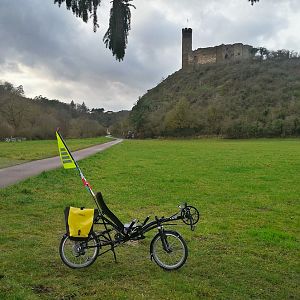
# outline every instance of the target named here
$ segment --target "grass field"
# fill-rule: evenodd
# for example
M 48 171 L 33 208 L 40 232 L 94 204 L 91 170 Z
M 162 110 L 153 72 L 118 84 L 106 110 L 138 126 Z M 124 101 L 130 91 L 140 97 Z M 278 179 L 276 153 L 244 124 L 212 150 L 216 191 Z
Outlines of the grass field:
M 22 163 L 29 161 L 34 160 L 50 157 L 58 155 L 57 143 L 56 140 L 36 140 L 37 141 L 10 142 L 12 143 L 4 142 L 0 142 L 0 168 L 4 168 L 10 166 Z M 103 143 L 112 140 L 105 137 L 99 137 L 97 138 L 75 139 L 71 139 L 67 140 L 69 146 L 71 150 L 76 150 L 89 147 L 90 146 Z
M 68 205 L 93 207 L 93 203 L 84 189 L 75 171 L 60 169 L 48 172 L 19 184 L 0 190 L 1 233 L 0 238 L 0 299 L 7 299 L 300 299 L 299 251 L 300 179 L 300 140 L 257 140 L 237 141 L 226 140 L 150 141 L 127 141 L 79 162 L 94 190 L 101 190 L 111 209 L 125 222 L 138 217 L 141 221 L 148 215 L 166 216 L 176 211 L 177 205 L 186 200 L 201 211 L 202 217 L 195 231 L 191 232 L 186 226 L 171 227 L 180 232 L 186 240 L 189 248 L 189 256 L 186 264 L 179 271 L 165 272 L 148 259 L 150 242 L 156 231 L 150 232 L 145 240 L 117 248 L 118 264 L 114 263 L 111 253 L 101 257 L 88 269 L 80 270 L 69 269 L 60 261 L 58 250 L 60 239 L 64 232 L 63 209 Z

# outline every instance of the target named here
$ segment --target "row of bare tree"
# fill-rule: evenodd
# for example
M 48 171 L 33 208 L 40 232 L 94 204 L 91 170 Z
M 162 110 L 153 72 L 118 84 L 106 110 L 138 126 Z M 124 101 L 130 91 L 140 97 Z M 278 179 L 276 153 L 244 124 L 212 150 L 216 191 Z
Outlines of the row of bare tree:
M 91 115 L 84 104 L 80 105 L 73 105 L 60 102 L 56 100 L 49 100 L 41 96 L 34 99 L 29 99 L 24 96 L 23 86 L 15 87 L 8 82 L 0 83 L 0 139 L 12 136 L 25 137 L 29 139 L 45 139 L 54 138 L 54 133 L 56 128 L 60 126 L 67 137 L 88 137 L 104 135 L 107 129 L 96 119 L 91 117 Z

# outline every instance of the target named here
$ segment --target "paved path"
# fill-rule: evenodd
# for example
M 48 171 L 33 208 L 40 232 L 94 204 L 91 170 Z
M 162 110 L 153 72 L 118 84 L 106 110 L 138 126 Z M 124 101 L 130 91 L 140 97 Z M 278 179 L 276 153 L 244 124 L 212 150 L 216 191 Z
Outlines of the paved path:
M 0 188 L 2 188 L 20 181 L 32 176 L 37 175 L 45 171 L 57 168 L 62 166 L 59 156 L 55 157 L 39 160 L 34 161 L 18 165 L 6 168 L 0 169 Z M 84 149 L 73 152 L 72 153 L 75 159 L 75 160 L 79 160 L 104 150 L 118 143 L 122 142 L 122 139 L 118 139 L 116 140 Z

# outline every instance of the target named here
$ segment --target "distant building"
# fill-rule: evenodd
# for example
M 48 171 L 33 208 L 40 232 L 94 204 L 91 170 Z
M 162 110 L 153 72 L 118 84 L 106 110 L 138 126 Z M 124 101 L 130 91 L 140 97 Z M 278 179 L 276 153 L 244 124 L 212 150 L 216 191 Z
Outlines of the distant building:
M 234 61 L 250 59 L 254 56 L 253 51 L 252 52 L 253 47 L 249 45 L 244 45 L 241 43 L 229 44 L 225 45 L 223 44 L 218 46 L 203 48 L 199 48 L 196 50 L 192 50 L 192 28 L 182 28 L 182 69 L 183 69 L 189 66 L 205 64 L 216 63 L 227 61 Z

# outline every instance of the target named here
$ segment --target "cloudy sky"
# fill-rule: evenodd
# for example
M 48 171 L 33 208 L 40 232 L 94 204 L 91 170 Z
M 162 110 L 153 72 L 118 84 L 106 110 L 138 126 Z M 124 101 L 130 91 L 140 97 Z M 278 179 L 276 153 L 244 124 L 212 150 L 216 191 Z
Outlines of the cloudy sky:
M 252 7 L 247 0 L 134 0 L 137 10 L 132 10 L 132 29 L 129 35 L 129 43 L 124 61 L 118 63 L 102 42 L 102 38 L 107 29 L 110 1 L 103 0 L 99 13 L 100 27 L 96 35 L 92 29 L 92 22 L 86 24 L 73 16 L 71 12 L 66 10 L 64 4 L 61 8 L 53 4 L 54 0 L 0 0 L 0 80 L 23 86 L 27 97 L 41 95 L 66 102 L 73 100 L 78 103 L 85 102 L 88 107 L 103 108 L 113 110 L 131 109 L 133 105 L 147 90 L 152 88 L 164 78 L 181 68 L 181 27 L 193 27 L 193 49 L 227 43 L 241 42 L 255 46 L 264 46 L 270 49 L 288 49 L 300 52 L 300 9 L 299 0 L 262 0 Z

